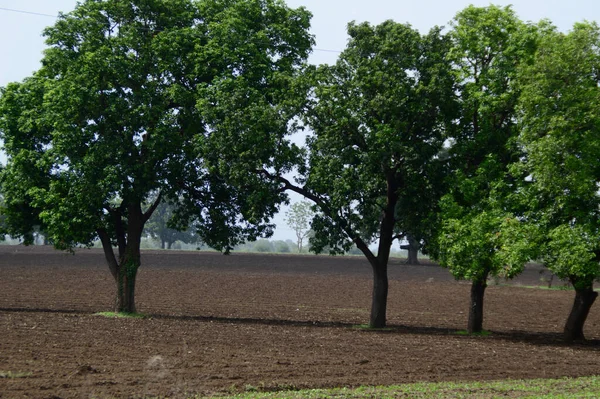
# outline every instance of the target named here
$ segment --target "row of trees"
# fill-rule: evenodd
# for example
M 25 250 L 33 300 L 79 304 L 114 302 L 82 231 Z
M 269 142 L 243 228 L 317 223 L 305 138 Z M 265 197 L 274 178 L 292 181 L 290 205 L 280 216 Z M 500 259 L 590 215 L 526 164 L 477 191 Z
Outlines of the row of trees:
M 482 330 L 485 283 L 489 276 L 515 277 L 529 259 L 542 259 L 557 276 L 570 280 L 577 292 L 565 329 L 566 340 L 583 339 L 583 324 L 596 295 L 592 283 L 600 276 L 599 177 L 600 28 L 594 23 L 578 23 L 569 34 L 559 32 L 547 21 L 532 25 L 519 20 L 510 8 L 470 6 L 456 15 L 448 30 L 436 27 L 423 35 L 408 24 L 387 21 L 377 26 L 349 23 L 349 43 L 334 65 L 306 66 L 313 41 L 309 30 L 310 13 L 303 8 L 291 9 L 279 0 L 131 0 L 87 0 L 45 31 L 48 45 L 42 68 L 29 78 L 2 89 L 0 101 L 0 128 L 9 160 L 1 176 L 7 232 L 30 240 L 34 226 L 40 226 L 60 249 L 101 239 L 109 268 L 117 284 L 117 311 L 134 312 L 135 275 L 140 265 L 140 238 L 148 219 L 166 202 L 176 205 L 170 226 L 193 226 L 204 243 L 228 253 L 236 244 L 272 234 L 271 218 L 291 190 L 313 203 L 311 249 L 339 254 L 355 246 L 367 257 L 373 271 L 372 327 L 385 327 L 388 287 L 387 266 L 393 241 L 406 239 L 418 244 L 457 277 L 473 281 L 468 330 L 474 332 Z M 305 147 L 293 143 L 289 136 L 303 129 L 308 133 Z

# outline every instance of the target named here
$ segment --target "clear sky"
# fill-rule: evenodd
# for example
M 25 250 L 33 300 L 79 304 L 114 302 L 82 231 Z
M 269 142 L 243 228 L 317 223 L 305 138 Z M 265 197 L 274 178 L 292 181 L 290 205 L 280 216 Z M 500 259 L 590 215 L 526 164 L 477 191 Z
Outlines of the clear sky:
M 399 22 L 408 22 L 424 33 L 435 25 L 446 25 L 458 11 L 471 4 L 478 6 L 486 6 L 490 4 L 503 5 L 511 4 L 522 20 L 535 22 L 545 18 L 551 20 L 560 30 L 567 31 L 575 22 L 585 20 L 600 21 L 600 0 L 516 0 L 510 1 L 448 0 L 286 0 L 287 4 L 292 7 L 304 6 L 313 13 L 312 31 L 316 38 L 316 48 L 311 58 L 311 62 L 317 64 L 335 62 L 338 52 L 346 46 L 346 24 L 353 20 L 360 22 L 366 21 L 376 24 L 389 19 Z M 38 68 L 44 46 L 41 34 L 44 27 L 54 23 L 54 19 L 48 16 L 13 12 L 4 9 L 20 10 L 38 14 L 57 15 L 60 11 L 69 12 L 76 6 L 77 0 L 0 0 L 0 87 L 12 81 L 20 81 Z M 279 227 L 273 239 L 294 239 L 293 232 L 288 229 L 280 214 L 275 221 Z

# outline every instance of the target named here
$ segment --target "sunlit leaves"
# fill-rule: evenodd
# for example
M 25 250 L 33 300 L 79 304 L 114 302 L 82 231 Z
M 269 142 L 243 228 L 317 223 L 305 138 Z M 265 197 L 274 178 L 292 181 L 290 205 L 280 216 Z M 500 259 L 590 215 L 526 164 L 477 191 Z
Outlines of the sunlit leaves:
M 600 243 L 598 236 L 600 229 L 600 196 L 598 192 L 600 179 L 600 75 L 600 29 L 596 23 L 578 23 L 567 35 L 547 26 L 533 64 L 522 69 L 520 79 L 523 89 L 520 105 L 522 112 L 522 130 L 518 141 L 526 153 L 518 166 L 529 178 L 521 193 L 529 206 L 531 223 L 537 224 L 544 233 L 545 240 L 541 248 L 541 256 L 550 268 L 562 278 L 569 279 L 580 288 L 590 287 L 593 280 L 600 275 L 599 263 Z
M 432 201 L 417 187 L 428 188 L 434 173 L 440 166 L 436 157 L 446 136 L 454 98 L 452 75 L 447 63 L 443 62 L 448 48 L 447 38 L 435 27 L 428 35 L 422 35 L 409 25 L 387 21 L 377 26 L 351 23 L 348 27 L 350 39 L 347 47 L 334 66 L 320 66 L 311 77 L 315 82 L 314 97 L 305 118 L 307 124 L 315 133 L 308 138 L 310 156 L 305 177 L 306 187 L 326 200 L 330 214 L 317 217 L 312 225 L 317 234 L 310 240 L 314 248 L 329 248 L 333 253 L 348 248 L 352 243 L 347 234 L 350 230 L 367 242 L 378 238 L 389 243 L 392 237 L 381 237 L 382 212 L 391 202 L 393 207 L 402 203 L 402 213 L 394 211 L 388 216 L 397 229 L 418 229 L 417 225 L 431 209 Z M 339 233 L 341 219 L 346 222 L 346 234 Z M 419 194 L 419 201 L 406 200 L 415 193 Z

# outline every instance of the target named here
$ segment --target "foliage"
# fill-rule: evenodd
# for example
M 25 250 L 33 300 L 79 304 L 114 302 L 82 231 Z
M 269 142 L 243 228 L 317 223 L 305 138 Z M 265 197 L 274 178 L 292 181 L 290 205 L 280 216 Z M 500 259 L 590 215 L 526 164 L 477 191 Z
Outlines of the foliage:
M 596 23 L 578 23 L 569 34 L 560 33 L 548 24 L 533 65 L 522 69 L 521 82 L 523 86 L 523 95 L 520 103 L 522 114 L 522 130 L 518 141 L 526 155 L 514 167 L 516 172 L 530 177 L 523 183 L 519 192 L 520 200 L 527 205 L 529 221 L 540 229 L 540 235 L 543 239 L 539 256 L 558 277 L 571 280 L 576 288 L 590 287 L 595 279 L 600 276 L 600 196 L 597 189 L 600 179 L 600 94 L 600 46 L 600 29 Z
M 382 210 L 390 206 L 390 228 L 403 230 L 398 224 L 401 219 L 397 208 L 403 204 L 402 215 L 419 214 L 414 197 L 414 192 L 433 184 L 430 173 L 437 169 L 436 155 L 440 152 L 445 135 L 445 127 L 453 106 L 453 86 L 450 72 L 443 63 L 448 42 L 437 27 L 423 37 L 410 26 L 387 21 L 378 26 L 350 24 L 348 30 L 351 40 L 335 66 L 322 66 L 316 73 L 315 99 L 305 119 L 314 132 L 308 142 L 310 157 L 307 169 L 303 171 L 305 187 L 318 196 L 325 206 L 313 222 L 315 235 L 311 242 L 316 252 L 328 246 L 333 253 L 342 253 L 349 249 L 358 236 L 367 243 L 382 235 Z M 382 239 L 384 247 L 390 244 L 390 232 L 384 232 L 389 236 Z M 390 248 L 380 248 L 384 257 Z
M 314 215 L 311 204 L 305 200 L 291 204 L 290 208 L 286 213 L 286 222 L 290 228 L 294 230 L 297 238 L 297 245 L 298 253 L 302 253 L 304 239 L 307 238 L 311 231 L 310 228 L 310 223 Z
M 424 220 L 419 201 L 402 201 L 418 191 L 417 186 L 424 188 L 431 186 L 440 167 L 439 154 L 452 117 L 454 94 L 453 80 L 445 59 L 449 42 L 437 26 L 424 36 L 408 25 L 387 21 L 377 26 L 350 23 L 348 27 L 349 43 L 334 66 L 321 66 L 308 76 L 314 81 L 313 94 L 302 118 L 314 133 L 307 138 L 308 159 L 299 168 L 299 176 L 294 184 L 279 176 L 282 188 L 294 191 L 313 201 L 320 212 L 313 219 L 311 226 L 315 233 L 310 239 L 311 249 L 318 253 L 326 249 L 332 254 L 346 253 L 355 245 L 368 259 L 374 272 L 373 297 L 369 326 L 379 328 L 385 326 L 388 287 L 387 268 L 391 247 L 397 233 L 406 229 L 398 211 L 400 204 L 404 214 L 415 214 L 414 220 Z M 377 256 L 369 249 L 369 243 L 379 240 Z
M 251 179 L 236 187 L 225 181 L 218 166 L 219 152 L 217 131 L 224 133 L 230 128 L 260 140 L 282 122 L 277 106 L 288 97 L 287 81 L 307 55 L 312 41 L 307 31 L 310 14 L 303 9 L 293 10 L 276 0 L 200 0 L 100 1 L 86 0 L 44 31 L 48 45 L 41 69 L 22 83 L 14 83 L 3 89 L 0 101 L 0 126 L 9 162 L 2 174 L 2 190 L 5 196 L 9 231 L 29 239 L 33 226 L 41 225 L 58 248 L 70 248 L 78 244 L 91 245 L 97 236 L 101 239 L 120 297 L 133 290 L 143 227 L 162 200 L 177 202 L 177 225 L 196 222 L 198 233 L 210 246 L 227 251 L 241 241 L 272 233 L 272 226 L 268 222 L 281 195 L 265 196 Z M 141 211 L 152 194 L 156 198 L 147 210 Z M 262 111 L 266 103 L 272 104 L 272 112 Z M 112 245 L 118 246 L 118 255 L 113 254 Z
M 532 243 L 524 242 L 528 249 L 519 256 L 500 251 L 507 248 L 515 226 L 519 224 L 508 197 L 513 187 L 507 165 L 519 158 L 519 150 L 513 143 L 518 131 L 516 123 L 516 104 L 521 91 L 515 83 L 519 65 L 530 62 L 535 48 L 536 28 L 522 23 L 516 16 L 510 7 L 503 8 L 492 6 L 481 8 L 470 6 L 457 14 L 451 33 L 453 44 L 451 55 L 459 84 L 460 110 L 457 133 L 449 150 L 452 172 L 449 177 L 448 191 L 441 204 L 441 228 L 433 255 L 458 278 L 484 282 L 489 274 L 511 277 L 519 273 L 528 259 Z
M 478 213 L 469 213 L 459 216 L 451 216 L 448 208 L 455 204 L 450 205 L 444 204 L 442 210 L 447 218 L 443 223 L 438 244 L 443 249 L 439 251 L 438 259 L 442 265 L 446 266 L 457 279 L 466 279 L 474 281 L 485 281 L 489 274 L 506 278 L 512 278 L 522 271 L 526 262 L 531 260 L 536 248 L 535 231 L 528 225 L 524 224 L 512 215 L 495 210 L 485 211 Z M 450 200 L 446 196 L 445 201 Z

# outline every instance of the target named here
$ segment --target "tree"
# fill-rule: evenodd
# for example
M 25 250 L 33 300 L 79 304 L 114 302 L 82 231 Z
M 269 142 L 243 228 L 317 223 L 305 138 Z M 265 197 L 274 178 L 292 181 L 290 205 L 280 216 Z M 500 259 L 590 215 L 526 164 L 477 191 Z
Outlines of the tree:
M 355 244 L 367 258 L 373 271 L 373 294 L 369 326 L 376 328 L 385 327 L 388 289 L 387 268 L 391 246 L 400 227 L 397 208 L 413 183 L 425 186 L 434 184 L 429 178 L 444 140 L 445 128 L 450 120 L 454 91 L 452 77 L 445 61 L 448 42 L 437 27 L 424 37 L 408 25 L 388 21 L 378 26 L 351 23 L 348 27 L 350 42 L 334 66 L 322 66 L 308 75 L 313 81 L 312 95 L 302 118 L 313 133 L 308 139 L 306 149 L 308 156 L 299 167 L 299 175 L 295 181 L 287 180 L 267 158 L 259 169 L 259 175 L 277 184 L 276 189 L 296 192 L 314 203 L 320 212 L 313 219 L 312 228 L 316 234 L 310 239 L 312 251 L 319 252 L 328 247 L 330 254 L 342 254 Z M 368 247 L 373 240 L 379 240 L 377 256 Z M 408 214 L 414 209 L 404 209 Z
M 411 265 L 419 265 L 420 263 L 418 259 L 418 255 L 420 244 L 418 240 L 410 233 L 406 233 L 405 237 L 407 244 L 400 245 L 400 249 L 407 250 L 407 257 L 406 264 Z
M 308 50 L 297 50 L 290 38 L 312 43 L 307 31 L 310 15 L 302 9 L 292 11 L 281 2 L 266 0 L 198 1 L 176 0 L 86 1 L 79 4 L 72 13 L 61 15 L 55 25 L 45 30 L 48 45 L 41 69 L 23 82 L 11 84 L 3 90 L 0 102 L 0 129 L 8 157 L 8 164 L 2 175 L 2 188 L 6 196 L 7 216 L 15 231 L 27 237 L 33 225 L 41 225 L 59 248 L 69 248 L 79 243 L 90 245 L 97 237 L 101 240 L 108 265 L 117 285 L 116 311 L 135 312 L 134 292 L 137 271 L 140 265 L 140 242 L 144 226 L 163 200 L 177 203 L 177 224 L 195 221 L 202 239 L 213 247 L 227 251 L 238 242 L 273 232 L 267 221 L 277 209 L 271 198 L 258 198 L 251 183 L 239 188 L 228 185 L 215 168 L 207 167 L 207 157 L 218 157 L 201 145 L 216 129 L 202 116 L 211 105 L 205 100 L 209 92 L 224 98 L 233 95 L 237 84 L 270 95 L 274 76 L 283 81 Z M 256 104 L 229 103 L 219 111 L 232 120 Z M 237 78 L 232 87 L 224 84 L 232 74 Z M 258 135 L 266 127 L 250 125 Z M 152 195 L 154 200 L 145 211 L 144 206 Z M 277 68 L 267 58 L 277 61 Z
M 298 253 L 301 253 L 303 249 L 303 242 L 305 238 L 307 238 L 310 232 L 310 223 L 314 214 L 311 204 L 306 201 L 301 201 L 292 204 L 286 214 L 286 221 L 289 227 L 293 229 L 297 238 L 297 245 Z
M 500 232 L 506 222 L 515 218 L 503 202 L 511 188 L 508 176 L 508 165 L 519 158 L 519 151 L 513 144 L 518 131 L 516 121 L 516 106 L 520 91 L 516 83 L 518 65 L 531 61 L 535 47 L 535 27 L 524 24 L 516 16 L 510 7 L 503 8 L 492 6 L 481 8 L 470 6 L 457 14 L 450 33 L 453 45 L 450 58 L 456 71 L 460 104 L 457 134 L 452 139 L 449 151 L 451 172 L 447 186 L 449 190 L 441 202 L 441 222 L 434 257 L 458 279 L 467 279 L 472 281 L 469 317 L 467 329 L 469 333 L 481 332 L 483 327 L 483 302 L 488 276 L 502 275 L 506 277 L 512 277 L 521 271 L 527 259 L 515 258 L 508 268 L 502 261 L 504 255 L 500 253 L 502 236 Z
M 593 289 L 593 284 L 600 276 L 600 196 L 598 190 L 600 179 L 600 75 L 600 29 L 596 23 L 578 23 L 569 34 L 558 33 L 553 26 L 547 26 L 533 64 L 523 68 L 520 81 L 523 86 L 523 94 L 520 101 L 522 130 L 518 140 L 525 154 L 515 166 L 516 172 L 529 178 L 521 182 L 519 193 L 522 201 L 528 206 L 527 221 L 538 229 L 540 243 L 538 256 L 555 275 L 570 281 L 575 289 L 574 303 L 564 328 L 564 338 L 569 341 L 585 339 L 583 328 L 588 314 L 598 294 Z
M 173 243 L 180 241 L 184 243 L 191 243 L 198 242 L 199 238 L 195 234 L 192 226 L 187 225 L 183 226 L 175 226 L 173 223 L 176 210 L 174 206 L 166 202 L 161 202 L 145 225 L 144 232 L 153 238 L 160 240 L 162 249 L 171 249 Z

